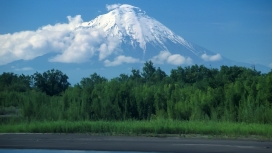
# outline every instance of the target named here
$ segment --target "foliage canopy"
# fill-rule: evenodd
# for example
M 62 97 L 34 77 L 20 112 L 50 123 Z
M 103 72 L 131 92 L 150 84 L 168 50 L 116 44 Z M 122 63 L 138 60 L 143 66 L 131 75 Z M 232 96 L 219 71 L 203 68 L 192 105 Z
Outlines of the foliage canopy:
M 68 81 L 68 77 L 59 70 L 54 70 L 47 71 L 41 74 L 37 72 L 33 76 L 16 75 L 12 73 L 3 73 L 0 77 L 0 107 L 18 106 L 21 110 L 21 114 L 25 119 L 36 120 L 68 120 L 72 121 L 79 120 L 127 120 L 131 119 L 142 120 L 155 119 L 159 118 L 181 120 L 205 120 L 256 123 L 272 123 L 272 71 L 268 73 L 264 74 L 253 69 L 235 66 L 223 66 L 219 69 L 212 68 L 208 68 L 202 65 L 194 65 L 186 67 L 179 67 L 172 69 L 169 76 L 159 68 L 154 67 L 153 63 L 150 61 L 145 63 L 142 71 L 136 69 L 132 69 L 131 74 L 121 74 L 117 77 L 109 80 L 95 73 L 81 80 L 80 83 L 72 87 Z

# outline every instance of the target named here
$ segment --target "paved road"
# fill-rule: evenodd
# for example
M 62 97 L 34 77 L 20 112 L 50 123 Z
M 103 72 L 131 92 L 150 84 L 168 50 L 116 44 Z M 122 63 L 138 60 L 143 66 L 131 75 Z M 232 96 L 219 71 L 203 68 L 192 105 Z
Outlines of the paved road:
M 173 137 L 166 138 L 148 137 L 139 137 L 117 136 L 97 136 L 85 134 L 0 134 L 0 148 L 23 149 L 50 149 L 73 150 L 85 150 L 108 151 L 125 151 L 158 152 L 225 152 L 240 152 L 255 153 L 257 152 L 272 153 L 272 141 L 245 141 L 231 140 L 209 139 L 192 139 Z

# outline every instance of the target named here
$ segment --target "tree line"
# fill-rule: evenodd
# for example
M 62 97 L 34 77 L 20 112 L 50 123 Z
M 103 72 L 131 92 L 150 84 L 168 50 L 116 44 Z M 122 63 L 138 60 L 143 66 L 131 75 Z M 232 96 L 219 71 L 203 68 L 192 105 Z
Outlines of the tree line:
M 207 120 L 237 122 L 258 123 L 272 123 L 272 70 L 268 73 L 262 73 L 253 69 L 236 66 L 221 66 L 220 69 L 212 68 L 208 68 L 202 65 L 195 65 L 184 67 L 179 66 L 175 69 L 172 69 L 169 76 L 160 68 L 156 68 L 151 61 L 144 63 L 142 70 L 132 69 L 131 74 L 122 74 L 109 80 L 95 73 L 92 74 L 88 77 L 82 78 L 80 82 L 73 86 L 67 81 L 69 77 L 58 70 L 51 69 L 43 73 L 37 72 L 31 76 L 18 75 L 11 73 L 3 73 L 0 77 L 0 101 L 1 107 L 18 106 L 21 110 L 20 115 L 27 120 L 68 120 L 72 121 L 81 120 L 147 120 L 161 118 L 183 120 Z

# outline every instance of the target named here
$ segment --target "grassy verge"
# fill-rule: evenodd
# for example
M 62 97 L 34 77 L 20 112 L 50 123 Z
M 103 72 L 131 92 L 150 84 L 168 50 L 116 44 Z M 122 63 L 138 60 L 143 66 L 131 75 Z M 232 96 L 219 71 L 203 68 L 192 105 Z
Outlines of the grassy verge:
M 141 135 L 145 134 L 149 135 L 164 134 L 176 134 L 181 135 L 192 134 L 225 136 L 229 136 L 233 137 L 238 136 L 243 136 L 245 137 L 253 135 L 260 136 L 266 138 L 272 138 L 272 125 L 268 124 L 256 124 L 236 123 L 224 122 L 202 121 L 186 121 L 164 120 L 154 120 L 150 121 L 79 121 L 75 122 L 65 121 L 47 121 L 43 122 L 37 121 L 33 121 L 29 123 L 25 123 L 3 124 L 0 127 L 0 133 L 87 133 L 106 133 L 112 135 L 118 135 L 122 134 L 127 135 Z

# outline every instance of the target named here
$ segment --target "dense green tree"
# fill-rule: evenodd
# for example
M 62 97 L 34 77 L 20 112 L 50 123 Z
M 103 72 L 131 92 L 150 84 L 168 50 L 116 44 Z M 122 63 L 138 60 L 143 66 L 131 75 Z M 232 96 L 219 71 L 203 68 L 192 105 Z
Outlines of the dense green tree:
M 125 82 L 129 80 L 129 76 L 126 74 L 120 74 L 119 77 L 115 78 L 117 81 L 121 82 Z
M 140 74 L 143 76 L 145 83 L 153 83 L 154 81 L 154 74 L 156 71 L 156 69 L 153 65 L 152 61 L 147 61 L 149 62 L 144 63 L 143 72 Z
M 27 76 L 23 74 L 18 76 L 17 74 L 12 73 L 8 73 L 4 72 L 1 76 L 0 74 L 0 91 L 14 91 L 23 92 L 27 91 L 31 89 L 31 77 L 27 75 Z
M 134 82 L 141 83 L 143 80 L 141 76 L 140 71 L 135 69 L 132 69 L 131 72 L 132 73 L 129 77 L 129 79 L 133 80 Z
M 92 88 L 96 85 L 107 81 L 108 80 L 104 77 L 102 77 L 96 73 L 94 73 L 89 76 L 91 77 L 86 78 L 82 78 L 82 80 L 80 82 L 81 87 L 83 88 L 88 87 L 92 87 Z
M 43 73 L 42 74 L 37 72 L 33 75 L 34 81 L 34 86 L 39 90 L 46 93 L 46 94 L 51 96 L 55 95 L 59 95 L 60 93 L 64 91 L 68 88 L 70 84 L 68 81 L 68 76 L 60 71 L 59 70 L 51 69 L 53 70 L 49 70 Z
M 165 77 L 166 79 L 167 75 L 165 72 L 160 69 L 160 66 L 159 69 L 158 67 L 154 73 L 154 78 L 155 82 L 162 82 Z

